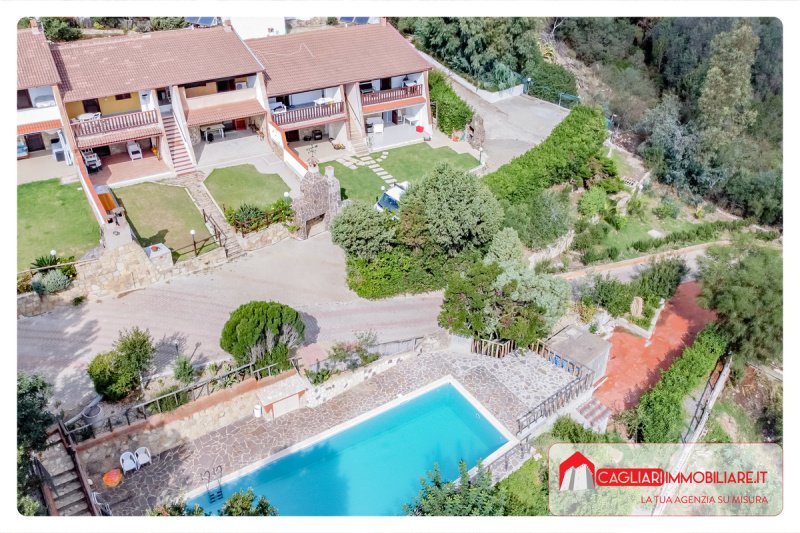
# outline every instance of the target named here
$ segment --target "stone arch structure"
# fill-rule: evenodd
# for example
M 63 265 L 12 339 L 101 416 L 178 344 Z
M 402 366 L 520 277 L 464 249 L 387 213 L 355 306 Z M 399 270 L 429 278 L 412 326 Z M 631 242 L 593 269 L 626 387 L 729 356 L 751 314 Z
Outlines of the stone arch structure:
M 308 172 L 300 179 L 300 188 L 301 196 L 293 200 L 294 218 L 294 223 L 298 228 L 297 235 L 302 239 L 308 239 L 309 223 L 321 218 L 325 228 L 328 229 L 332 220 L 338 213 L 341 207 L 341 192 L 339 180 L 335 177 L 333 167 L 329 166 L 325 168 L 325 174 L 320 174 L 318 166 Z

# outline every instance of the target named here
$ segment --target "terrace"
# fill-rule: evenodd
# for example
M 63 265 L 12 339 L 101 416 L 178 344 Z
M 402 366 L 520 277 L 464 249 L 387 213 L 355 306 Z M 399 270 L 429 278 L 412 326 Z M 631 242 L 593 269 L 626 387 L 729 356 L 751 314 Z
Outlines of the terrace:
M 422 89 L 422 85 L 417 84 L 408 86 L 394 88 L 366 93 L 361 95 L 362 105 L 368 113 L 371 109 L 368 107 L 389 102 L 394 102 L 411 99 L 418 100 L 414 102 L 409 102 L 403 105 L 410 105 L 413 103 L 418 103 L 424 101 L 424 93 Z
M 171 175 L 172 171 L 166 163 L 160 159 L 150 150 L 143 150 L 141 159 L 132 160 L 127 153 L 118 153 L 101 157 L 102 168 L 98 171 L 89 175 L 93 185 L 106 185 L 113 186 L 138 181 L 162 178 Z

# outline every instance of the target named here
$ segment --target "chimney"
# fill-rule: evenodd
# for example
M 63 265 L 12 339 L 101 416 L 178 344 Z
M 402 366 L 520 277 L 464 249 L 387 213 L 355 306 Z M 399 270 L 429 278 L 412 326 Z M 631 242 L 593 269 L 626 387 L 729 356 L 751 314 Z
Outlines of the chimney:
M 381 17 L 380 20 L 380 25 L 383 26 L 387 26 L 387 18 L 385 17 Z
M 32 16 L 29 20 L 29 27 L 35 31 L 32 33 L 38 33 L 39 31 L 39 25 L 37 20 L 33 17 Z

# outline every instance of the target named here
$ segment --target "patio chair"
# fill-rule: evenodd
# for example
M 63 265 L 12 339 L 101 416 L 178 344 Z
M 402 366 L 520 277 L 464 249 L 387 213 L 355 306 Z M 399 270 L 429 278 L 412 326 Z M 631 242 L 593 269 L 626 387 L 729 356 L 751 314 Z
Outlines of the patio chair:
M 131 160 L 142 159 L 143 158 L 141 147 L 138 142 L 132 141 L 127 142 L 127 150 Z
M 135 452 L 135 460 L 140 468 L 146 464 L 152 464 L 152 457 L 150 451 L 147 447 L 139 447 Z
M 109 503 L 102 501 L 100 497 L 100 493 L 93 491 L 91 495 L 93 501 L 102 515 L 105 516 L 113 516 Z
M 123 471 L 123 475 L 130 471 L 137 470 L 139 469 L 139 465 L 136 460 L 134 454 L 129 451 L 126 451 L 121 455 L 120 460 L 120 464 Z

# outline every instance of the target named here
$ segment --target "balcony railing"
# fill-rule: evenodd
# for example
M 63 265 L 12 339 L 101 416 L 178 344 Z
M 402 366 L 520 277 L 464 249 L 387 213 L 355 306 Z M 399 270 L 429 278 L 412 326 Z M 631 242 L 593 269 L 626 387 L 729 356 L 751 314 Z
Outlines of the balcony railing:
M 283 125 L 297 123 L 324 118 L 344 113 L 343 102 L 331 102 L 331 103 L 287 110 L 287 111 L 280 113 L 273 112 L 272 119 L 278 125 Z
M 369 93 L 362 94 L 362 105 L 367 105 L 378 104 L 398 100 L 419 96 L 423 94 L 421 85 L 412 85 L 407 87 L 402 87 Z
M 158 116 L 155 110 L 127 113 L 83 121 L 71 124 L 76 137 L 85 136 L 123 130 L 140 126 L 149 125 L 158 123 Z

